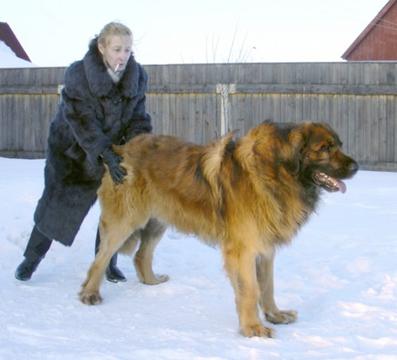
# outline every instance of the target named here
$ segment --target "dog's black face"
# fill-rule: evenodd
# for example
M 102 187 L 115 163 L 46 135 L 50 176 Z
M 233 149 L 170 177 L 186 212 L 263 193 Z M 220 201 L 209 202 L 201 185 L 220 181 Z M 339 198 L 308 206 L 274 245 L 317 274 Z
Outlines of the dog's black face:
M 304 183 L 309 183 L 318 186 L 330 192 L 340 191 L 345 193 L 346 187 L 342 179 L 347 179 L 352 177 L 358 170 L 358 163 L 342 152 L 341 148 L 342 144 L 337 134 L 327 125 L 318 123 L 312 123 L 306 129 L 306 135 L 305 144 L 302 150 L 301 159 L 301 177 Z

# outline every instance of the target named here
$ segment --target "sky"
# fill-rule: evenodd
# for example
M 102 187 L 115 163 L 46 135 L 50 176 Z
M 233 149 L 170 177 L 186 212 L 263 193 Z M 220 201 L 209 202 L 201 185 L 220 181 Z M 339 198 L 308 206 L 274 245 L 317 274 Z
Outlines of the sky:
M 3 67 L 13 68 L 16 67 L 33 67 L 33 64 L 23 59 L 18 58 L 10 48 L 2 41 L 0 41 L 0 68 Z
M 14 277 L 15 268 L 20 263 L 33 223 L 33 212 L 42 190 L 44 160 L 5 159 L 0 157 L 0 327 L 0 359 L 27 360 L 253 360 L 395 360 L 397 352 L 397 234 L 395 230 L 397 211 L 397 173 L 360 171 L 354 178 L 346 181 L 347 193 L 324 193 L 317 209 L 289 246 L 278 249 L 275 264 L 275 297 L 279 307 L 298 311 L 298 321 L 288 325 L 265 324 L 275 330 L 273 339 L 245 338 L 239 334 L 232 287 L 224 271 L 219 249 L 207 246 L 194 238 L 169 228 L 155 251 L 154 268 L 156 273 L 170 275 L 170 280 L 158 286 L 147 286 L 139 282 L 129 257 L 119 255 L 118 265 L 127 278 L 127 282 L 115 284 L 105 281 L 100 288 L 104 302 L 96 306 L 82 305 L 77 295 L 94 255 L 94 242 L 100 209 L 97 204 L 90 210 L 71 248 L 54 243 L 29 282 L 19 282 Z
M 387 2 L 387 0 L 330 0 L 326 1 L 312 0 L 202 0 L 198 1 L 176 0 L 120 0 L 114 1 L 94 0 L 34 0 L 11 0 L 2 5 L 0 20 L 9 24 L 36 66 L 66 66 L 84 56 L 89 42 L 107 22 L 119 21 L 130 27 L 134 35 L 134 52 L 138 61 L 143 64 L 201 63 L 224 62 L 281 62 L 342 61 L 341 56 Z

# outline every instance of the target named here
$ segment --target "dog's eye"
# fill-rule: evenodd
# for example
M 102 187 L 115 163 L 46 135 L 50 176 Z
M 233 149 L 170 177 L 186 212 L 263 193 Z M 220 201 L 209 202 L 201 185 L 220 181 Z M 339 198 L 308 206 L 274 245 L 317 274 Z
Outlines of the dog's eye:
M 329 152 L 331 147 L 332 146 L 328 144 L 324 144 L 320 147 L 319 151 L 322 152 Z

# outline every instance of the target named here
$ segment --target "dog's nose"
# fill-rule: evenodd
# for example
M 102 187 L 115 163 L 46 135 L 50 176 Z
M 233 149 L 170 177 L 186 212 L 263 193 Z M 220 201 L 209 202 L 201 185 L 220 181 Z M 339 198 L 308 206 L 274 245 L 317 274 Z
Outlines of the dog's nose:
M 359 166 L 357 162 L 353 161 L 352 161 L 349 167 L 349 170 L 352 175 L 356 173 L 359 169 Z

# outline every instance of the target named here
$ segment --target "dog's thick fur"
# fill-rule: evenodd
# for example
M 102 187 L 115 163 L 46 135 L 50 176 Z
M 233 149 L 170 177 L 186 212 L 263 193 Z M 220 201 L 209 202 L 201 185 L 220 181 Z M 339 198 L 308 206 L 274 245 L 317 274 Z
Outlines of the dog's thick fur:
M 115 251 L 128 247 L 131 252 L 139 241 L 134 263 L 140 280 L 147 284 L 156 284 L 167 280 L 167 276 L 156 276 L 152 269 L 153 251 L 165 229 L 165 224 L 169 224 L 186 233 L 192 233 L 209 243 L 219 245 L 223 255 L 225 268 L 234 289 L 241 332 L 246 336 L 272 336 L 272 331 L 261 323 L 258 313 L 258 304 L 268 321 L 276 324 L 293 322 L 297 316 L 295 311 L 281 311 L 276 306 L 273 293 L 273 260 L 277 246 L 287 244 L 313 211 L 318 200 L 321 188 L 331 191 L 344 190 L 342 179 L 352 177 L 358 168 L 357 163 L 341 151 L 341 143 L 335 132 L 327 124 L 306 122 L 301 124 L 278 124 L 266 122 L 250 130 L 246 136 L 234 141 L 233 134 L 229 134 L 211 144 L 204 146 L 192 144 L 170 136 L 140 135 L 125 145 L 114 148 L 124 159 L 122 165 L 127 169 L 128 174 L 123 184 L 115 186 L 107 172 L 98 193 L 102 210 L 100 223 L 101 247 L 89 271 L 80 293 L 82 303 L 95 304 L 101 302 L 99 287 L 106 267 Z

